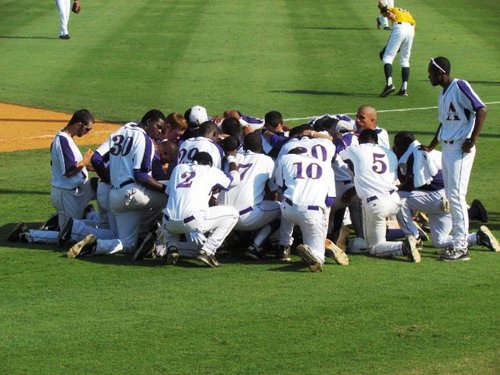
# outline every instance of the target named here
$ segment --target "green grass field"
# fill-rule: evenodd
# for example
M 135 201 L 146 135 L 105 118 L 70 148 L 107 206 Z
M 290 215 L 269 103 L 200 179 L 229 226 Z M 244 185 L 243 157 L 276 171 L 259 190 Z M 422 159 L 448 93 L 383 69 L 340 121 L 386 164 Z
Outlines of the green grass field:
M 273 262 L 257 264 L 226 258 L 222 268 L 209 269 L 187 261 L 178 267 L 166 267 L 155 261 L 134 262 L 123 256 L 70 260 L 48 246 L 11 243 L 4 240 L 15 222 L 39 223 L 51 215 L 49 150 L 38 150 L 0 154 L 0 374 L 500 374 L 499 295 L 500 255 L 478 248 L 471 249 L 472 261 L 447 264 L 436 260 L 435 249 L 426 244 L 421 265 L 352 255 L 348 268 L 329 263 L 322 274 L 311 274 L 296 262 L 290 265 Z M 400 130 L 413 130 L 423 143 L 430 140 L 436 128 L 438 88 L 431 87 L 426 76 L 429 58 L 444 54 L 453 62 L 453 75 L 468 80 L 490 108 L 480 141 L 467 197 L 482 199 L 490 213 L 489 227 L 500 237 L 499 166 L 500 50 L 498 43 L 500 5 L 499 1 L 403 0 L 395 3 L 410 10 L 418 22 L 408 97 L 377 98 L 385 83 L 378 55 L 389 33 L 375 29 L 376 0 L 329 1 L 156 1 L 82 2 L 82 14 L 70 16 L 71 41 L 58 40 L 58 18 L 55 3 L 5 0 L 0 7 L 0 101 L 68 112 L 87 106 L 100 119 L 119 122 L 139 119 L 149 108 L 181 112 L 195 104 L 205 105 L 211 115 L 232 107 L 261 118 L 268 110 L 278 109 L 294 125 L 306 118 L 325 113 L 353 113 L 361 104 L 372 104 L 380 110 L 379 123 L 393 135 Z M 398 62 L 394 66 L 396 86 L 401 81 Z M 471 221 L 471 231 L 481 224 Z

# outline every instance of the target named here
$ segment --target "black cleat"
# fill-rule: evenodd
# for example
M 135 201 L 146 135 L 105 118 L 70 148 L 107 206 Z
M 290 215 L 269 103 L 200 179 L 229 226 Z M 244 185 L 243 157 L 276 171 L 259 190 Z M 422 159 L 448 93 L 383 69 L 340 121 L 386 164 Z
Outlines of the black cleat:
M 470 207 L 468 211 L 470 221 L 471 220 L 477 220 L 484 223 L 488 222 L 489 218 L 488 213 L 482 202 L 476 199 L 474 200 L 473 200 Z
M 9 234 L 7 238 L 8 241 L 15 242 L 20 242 L 18 241 L 26 242 L 22 240 L 23 233 L 24 234 L 27 230 L 28 232 L 28 226 L 24 223 L 18 223 Z
M 136 250 L 133 255 L 133 259 L 136 260 L 140 260 L 152 254 L 153 251 L 155 246 L 156 237 L 154 233 L 155 232 L 149 232 L 143 240 L 141 244 Z
M 483 225 L 479 229 L 476 234 L 478 244 L 486 247 L 492 251 L 499 252 L 500 252 L 500 245 L 498 241 L 491 231 L 490 232 L 489 228 Z
M 66 242 L 70 240 L 71 239 L 71 235 L 73 224 L 73 220 L 72 218 L 68 218 L 61 229 L 60 228 L 59 235 L 57 241 L 57 246 L 58 248 L 62 248 Z
M 394 85 L 387 85 L 389 86 L 385 86 L 383 90 L 379 96 L 380 97 L 386 97 L 390 94 L 395 91 L 395 89 Z
M 290 250 L 290 246 L 286 246 L 280 245 L 278 250 L 277 257 L 280 261 L 288 262 L 291 261 Z

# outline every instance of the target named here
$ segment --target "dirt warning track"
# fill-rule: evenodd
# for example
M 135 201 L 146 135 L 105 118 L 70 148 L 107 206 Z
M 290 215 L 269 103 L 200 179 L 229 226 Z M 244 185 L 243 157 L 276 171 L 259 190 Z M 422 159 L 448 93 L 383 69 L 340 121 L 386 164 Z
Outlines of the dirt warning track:
M 49 148 L 52 140 L 57 131 L 62 129 L 71 118 L 72 114 L 65 113 L 33 108 L 10 104 L 0 103 L 0 152 L 6 152 L 33 149 Z M 104 122 L 97 120 L 93 127 L 92 131 L 83 137 L 74 139 L 78 145 L 89 145 L 100 144 L 105 141 L 112 132 L 119 128 L 120 125 Z

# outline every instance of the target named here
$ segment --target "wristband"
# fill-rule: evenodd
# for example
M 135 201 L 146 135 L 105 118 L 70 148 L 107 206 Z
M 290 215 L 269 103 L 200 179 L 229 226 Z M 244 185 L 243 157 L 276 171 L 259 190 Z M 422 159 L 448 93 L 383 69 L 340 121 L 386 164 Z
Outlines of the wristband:
M 229 156 L 226 156 L 226 159 L 229 164 L 232 163 L 236 163 L 236 159 L 235 156 L 231 155 L 227 155 Z

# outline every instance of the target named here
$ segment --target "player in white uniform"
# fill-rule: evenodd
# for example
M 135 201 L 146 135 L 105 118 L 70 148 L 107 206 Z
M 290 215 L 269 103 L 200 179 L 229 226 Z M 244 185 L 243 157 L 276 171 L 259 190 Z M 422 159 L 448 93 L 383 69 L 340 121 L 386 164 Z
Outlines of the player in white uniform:
M 223 206 L 215 206 L 209 207 L 208 201 L 214 188 L 225 189 L 238 185 L 240 176 L 233 152 L 226 157 L 229 164 L 229 175 L 212 165 L 212 157 L 206 152 L 198 152 L 190 163 L 181 163 L 176 166 L 169 181 L 167 204 L 164 211 L 163 226 L 167 233 L 166 238 L 167 252 L 167 263 L 175 263 L 178 256 L 194 257 L 212 268 L 220 265 L 214 255 L 238 220 L 238 212 L 235 207 Z M 183 252 L 179 245 L 179 237 L 183 233 L 189 240 L 198 244 L 198 250 L 193 252 Z
M 81 137 L 91 131 L 95 121 L 91 112 L 86 109 L 82 109 L 75 112 L 65 127 L 56 134 L 50 146 L 51 164 L 51 199 L 58 216 L 58 227 L 62 228 L 70 218 L 79 220 L 84 218 L 84 211 L 90 200 L 96 196 L 91 184 L 88 175 L 87 167 L 92 156 L 92 151 L 88 150 L 83 157 L 73 137 Z M 9 236 L 11 240 L 55 244 L 59 235 L 59 231 L 51 231 L 29 230 L 24 223 L 19 223 Z
M 454 243 L 451 234 L 453 226 L 445 195 L 443 177 L 441 165 L 441 152 L 434 150 L 428 153 L 420 148 L 420 143 L 415 138 L 413 134 L 408 132 L 399 132 L 394 139 L 394 150 L 399 159 L 399 166 L 398 175 L 401 183 L 398 193 L 402 199 L 402 207 L 397 216 L 401 228 L 405 234 L 413 234 L 418 239 L 419 231 L 412 219 L 412 212 L 417 211 L 423 212 L 428 216 L 433 244 L 439 248 L 446 248 Z M 468 234 L 467 238 L 468 246 L 482 245 L 493 251 L 500 251 L 500 246 L 497 240 L 486 226 L 481 226 L 477 232 Z
M 283 190 L 283 200 L 281 205 L 282 217 L 280 229 L 280 246 L 289 253 L 289 249 L 293 242 L 292 234 L 295 223 L 300 227 L 304 243 L 297 246 L 297 251 L 301 257 L 308 265 L 312 272 L 322 271 L 325 258 L 325 242 L 328 223 L 326 213 L 328 207 L 333 203 L 335 196 L 335 187 L 333 171 L 330 165 L 323 163 L 308 155 L 305 148 L 298 147 L 291 150 L 287 155 L 283 155 L 277 162 L 275 170 L 275 183 Z
M 199 126 L 199 136 L 187 139 L 180 146 L 178 158 L 178 163 L 188 163 L 192 161 L 194 156 L 199 152 L 206 152 L 210 154 L 212 158 L 214 167 L 221 169 L 224 152 L 220 146 L 216 142 L 219 132 L 217 125 L 211 121 L 206 121 Z
M 235 207 L 239 213 L 239 218 L 237 223 L 234 228 L 235 231 L 254 231 L 258 230 L 255 236 L 253 244 L 246 250 L 245 255 L 253 259 L 263 259 L 263 243 L 273 230 L 278 228 L 279 224 L 273 227 L 272 223 L 276 221 L 280 215 L 280 203 L 276 201 L 264 199 L 267 184 L 273 176 L 274 162 L 271 157 L 262 154 L 262 143 L 260 134 L 256 133 L 250 133 L 243 139 L 243 149 L 235 155 L 241 180 L 239 185 L 227 191 L 222 191 L 218 198 L 218 202 L 222 205 Z
M 397 157 L 391 150 L 377 144 L 377 132 L 372 129 L 365 129 L 359 135 L 359 145 L 351 146 L 340 152 L 341 159 L 348 160 L 352 164 L 354 172 L 354 180 L 356 191 L 362 202 L 364 217 L 364 237 L 367 243 L 370 254 L 378 256 L 406 255 L 410 261 L 420 262 L 420 255 L 416 247 L 416 238 L 411 235 L 403 241 L 386 241 L 386 218 L 396 214 L 400 208 L 400 200 L 397 191 L 396 183 L 397 175 Z
M 386 130 L 382 128 L 378 127 L 377 122 L 378 115 L 376 109 L 372 106 L 367 105 L 363 105 L 358 108 L 355 123 L 358 133 L 365 129 L 372 129 L 376 131 L 378 139 L 378 144 L 386 148 L 390 148 L 390 143 L 388 134 Z
M 71 248 L 68 252 L 68 257 L 74 257 L 78 256 L 83 252 L 91 251 L 95 254 L 114 254 L 120 252 L 130 253 L 136 249 L 141 224 L 144 227 L 160 217 L 162 208 L 166 200 L 165 191 L 166 187 L 151 176 L 152 161 L 155 153 L 154 142 L 159 138 L 164 128 L 165 120 L 164 114 L 158 110 L 151 110 L 146 113 L 139 124 L 133 123 L 128 123 L 110 136 L 107 141 L 96 150 L 92 159 L 93 165 L 101 178 L 110 181 L 111 187 L 109 199 L 111 212 L 116 222 L 118 234 L 118 238 L 105 240 L 97 239 L 95 235 L 90 234 Z M 105 169 L 105 163 L 109 159 L 109 167 Z
M 433 150 L 440 142 L 442 151 L 442 160 L 445 190 L 450 206 L 453 225 L 453 246 L 443 251 L 440 259 L 447 260 L 469 260 L 467 238 L 469 226 L 466 199 L 467 190 L 476 151 L 475 145 L 484 124 L 487 113 L 486 107 L 467 81 L 454 79 L 450 76 L 451 64 L 446 57 L 438 57 L 431 60 L 428 66 L 429 80 L 434 87 L 440 85 L 443 89 L 439 97 L 439 118 L 440 124 L 436 133 L 429 146 L 424 148 L 428 151 Z
M 335 157 L 332 166 L 334 172 L 337 198 L 334 203 L 331 209 L 329 232 L 329 238 L 335 241 L 340 247 L 345 248 L 348 235 L 350 231 L 349 228 L 343 228 L 344 217 L 348 208 L 349 216 L 357 238 L 363 238 L 363 224 L 361 202 L 355 192 L 353 176 L 352 172 L 349 167 L 338 154 L 347 147 L 359 144 L 358 137 L 354 134 L 355 128 L 354 120 L 353 123 L 340 120 L 330 128 L 329 134 L 333 137 L 337 155 Z
M 92 155 L 92 151 L 88 150 L 83 157 L 74 141 L 74 137 L 80 137 L 91 131 L 95 120 L 92 114 L 87 109 L 82 109 L 75 112 L 65 128 L 58 132 L 53 140 L 50 148 L 51 158 L 51 197 L 52 203 L 58 214 L 59 226 L 62 227 L 68 218 L 82 219 L 84 210 L 90 200 L 94 197 L 95 193 L 91 187 L 86 166 L 90 164 L 90 160 Z
M 68 28 L 69 19 L 71 14 L 71 0 L 56 0 L 56 5 L 58 9 L 60 21 L 60 25 L 59 38 L 65 40 L 70 39 Z M 77 1 L 79 0 L 74 0 Z
M 380 57 L 384 65 L 384 72 L 386 80 L 386 84 L 382 92 L 379 96 L 386 97 L 391 93 L 395 91 L 392 74 L 392 63 L 398 52 L 400 53 L 400 63 L 402 71 L 402 84 L 400 90 L 396 95 L 401 96 L 409 96 L 407 91 L 410 72 L 410 58 L 415 32 L 416 21 L 408 11 L 404 9 L 395 7 L 389 7 L 384 0 L 379 0 L 378 6 L 383 16 L 391 19 L 393 26 L 390 36 L 385 47 L 380 53 Z

